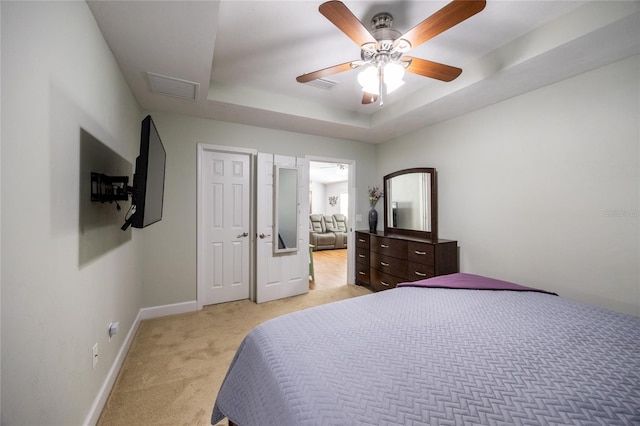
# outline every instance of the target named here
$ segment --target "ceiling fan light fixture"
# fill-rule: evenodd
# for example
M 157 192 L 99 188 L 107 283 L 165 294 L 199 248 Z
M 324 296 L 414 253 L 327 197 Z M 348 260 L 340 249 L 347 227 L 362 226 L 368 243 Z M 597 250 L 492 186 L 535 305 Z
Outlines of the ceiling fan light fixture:
M 393 92 L 406 83 L 402 80 L 392 80 L 388 82 L 387 83 L 387 79 L 385 79 L 386 93 L 389 94 Z
M 359 73 L 357 78 L 358 82 L 361 86 L 363 92 L 371 93 L 377 95 L 379 94 L 379 80 L 378 69 L 374 66 L 369 66 Z
M 384 82 L 387 88 L 387 93 L 390 93 L 402 86 L 404 83 L 403 79 L 405 71 L 405 68 L 401 64 L 394 62 L 390 62 L 384 66 Z
M 376 97 L 379 96 L 379 87 L 377 86 L 372 86 L 368 87 L 362 87 L 361 90 L 364 94 L 365 93 L 376 96 Z

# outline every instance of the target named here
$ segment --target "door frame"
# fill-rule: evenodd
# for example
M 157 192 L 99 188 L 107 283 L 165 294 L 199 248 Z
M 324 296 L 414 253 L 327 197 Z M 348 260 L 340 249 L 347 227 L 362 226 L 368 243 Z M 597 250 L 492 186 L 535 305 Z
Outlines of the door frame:
M 249 253 L 249 299 L 254 300 L 255 282 L 255 271 L 254 267 L 255 259 L 255 254 L 252 248 L 255 243 L 255 159 L 257 155 L 257 150 L 244 148 L 216 145 L 204 143 L 197 143 L 196 210 L 197 214 L 196 229 L 197 250 L 196 259 L 196 294 L 197 310 L 202 310 L 204 305 L 203 300 L 203 295 L 206 290 L 202 269 L 203 265 L 203 261 L 201 257 L 204 253 L 204 239 L 200 230 L 203 229 L 204 223 L 203 200 L 201 200 L 202 175 L 203 171 L 202 162 L 204 152 L 214 152 L 224 154 L 237 154 L 249 156 L 250 178 L 249 189 L 250 193 L 249 222 L 249 244 L 250 248 Z
M 304 157 L 310 162 L 320 162 L 346 164 L 348 165 L 348 195 L 349 199 L 348 208 L 349 213 L 348 218 L 347 251 L 347 284 L 355 284 L 355 211 L 355 207 L 356 191 L 355 187 L 356 165 L 356 161 L 349 159 L 342 159 L 330 157 L 307 155 Z

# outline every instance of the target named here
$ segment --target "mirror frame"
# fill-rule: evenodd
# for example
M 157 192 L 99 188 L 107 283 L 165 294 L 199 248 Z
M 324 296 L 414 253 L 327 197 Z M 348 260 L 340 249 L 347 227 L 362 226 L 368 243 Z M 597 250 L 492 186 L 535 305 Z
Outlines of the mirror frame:
M 384 233 L 396 234 L 437 241 L 438 237 L 437 226 L 438 222 L 437 217 L 437 189 L 436 168 L 411 168 L 393 172 L 383 177 L 383 186 L 385 195 L 384 218 Z M 390 207 L 389 204 L 391 201 L 389 196 L 388 185 L 389 181 L 394 177 L 414 173 L 430 173 L 430 185 L 431 189 L 430 200 L 430 212 L 431 222 L 430 231 L 424 231 L 412 229 L 406 229 L 393 227 L 389 227 L 389 223 L 388 212 Z
M 299 199 L 298 195 L 299 189 L 299 171 L 297 167 L 293 166 L 274 165 L 273 218 L 273 235 L 272 239 L 273 253 L 276 254 L 296 252 L 298 251 L 299 229 L 298 223 L 299 209 Z M 295 189 L 293 190 L 294 202 L 295 232 L 295 246 L 282 248 L 279 248 L 280 223 L 279 219 L 280 207 L 280 187 L 281 179 L 280 175 L 282 170 L 295 171 Z M 287 190 L 285 193 L 289 194 L 292 192 Z

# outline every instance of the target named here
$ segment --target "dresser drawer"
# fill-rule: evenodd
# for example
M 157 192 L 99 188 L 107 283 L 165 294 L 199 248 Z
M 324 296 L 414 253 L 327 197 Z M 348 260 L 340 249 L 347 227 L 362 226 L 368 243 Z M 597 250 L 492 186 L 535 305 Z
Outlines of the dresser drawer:
M 392 238 L 381 237 L 377 236 L 371 236 L 370 243 L 370 247 L 372 252 L 374 252 L 389 256 L 406 259 L 407 255 L 407 247 L 408 242 L 405 240 L 400 240 Z
M 370 266 L 359 263 L 356 263 L 356 282 L 357 284 L 369 286 L 370 284 Z
M 424 243 L 414 242 L 408 242 L 408 260 L 411 262 L 420 263 L 428 265 L 432 267 L 436 264 L 434 262 L 435 256 L 435 250 L 433 245 Z
M 373 252 L 371 254 L 370 264 L 371 268 L 375 269 L 384 273 L 390 274 L 404 279 L 408 279 L 408 261 L 405 259 L 401 259 Z
M 458 252 L 457 241 L 440 239 L 435 240 L 393 233 L 370 232 L 365 230 L 355 231 L 355 263 L 356 273 L 355 280 L 357 284 L 369 286 L 372 290 L 377 291 L 393 288 L 399 283 L 417 281 L 451 273 L 458 272 Z
M 368 248 L 356 247 L 356 254 L 355 261 L 356 263 L 360 263 L 368 266 L 370 263 L 370 252 Z
M 407 278 L 411 281 L 415 281 L 430 278 L 435 276 L 435 270 L 433 266 L 426 265 L 422 263 L 409 262 Z
M 390 289 L 396 287 L 398 283 L 405 282 L 408 280 L 402 278 L 373 269 L 371 269 L 371 275 L 370 284 L 373 290 L 377 291 Z
M 367 250 L 368 252 L 370 245 L 370 236 L 367 234 L 356 232 L 356 247 L 362 248 Z

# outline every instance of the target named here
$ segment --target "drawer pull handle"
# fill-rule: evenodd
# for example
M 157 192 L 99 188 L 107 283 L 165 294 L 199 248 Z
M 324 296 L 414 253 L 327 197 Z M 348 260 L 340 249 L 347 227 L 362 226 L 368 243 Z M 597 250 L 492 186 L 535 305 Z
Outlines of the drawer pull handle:
M 380 248 L 389 248 L 389 246 L 384 244 L 379 245 L 382 247 Z
M 357 255 L 361 258 L 365 258 L 365 255 L 361 254 Z
M 389 263 L 381 262 L 380 263 L 381 265 L 387 267 L 389 266 Z
M 363 239 L 358 239 L 358 241 L 363 243 L 366 241 Z
M 365 272 L 361 271 L 358 271 L 358 274 L 361 275 L 365 275 Z
M 426 277 L 427 274 L 416 271 L 415 270 L 415 274 L 421 277 Z
M 426 252 L 415 250 L 417 251 L 414 251 L 415 254 L 420 255 L 425 255 L 426 253 Z
M 389 287 L 390 285 L 390 284 L 383 282 L 385 281 L 380 281 L 380 283 L 384 286 Z

